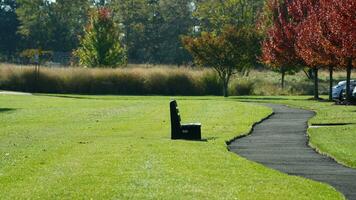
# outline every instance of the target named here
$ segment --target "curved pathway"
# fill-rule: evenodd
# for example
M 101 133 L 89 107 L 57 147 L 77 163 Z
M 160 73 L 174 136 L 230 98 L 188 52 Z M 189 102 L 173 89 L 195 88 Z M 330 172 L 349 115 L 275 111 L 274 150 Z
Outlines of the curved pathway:
M 356 169 L 347 168 L 337 163 L 332 159 L 317 153 L 307 145 L 308 141 L 306 133 L 308 127 L 306 122 L 315 115 L 312 111 L 291 108 L 282 105 L 266 104 L 274 110 L 274 115 L 261 123 L 256 125 L 253 130 L 251 135 L 233 141 L 229 146 L 229 150 L 249 159 L 257 162 L 269 167 L 286 173 L 292 175 L 302 176 L 307 178 L 326 183 L 331 185 L 344 194 L 349 200 L 356 200 Z

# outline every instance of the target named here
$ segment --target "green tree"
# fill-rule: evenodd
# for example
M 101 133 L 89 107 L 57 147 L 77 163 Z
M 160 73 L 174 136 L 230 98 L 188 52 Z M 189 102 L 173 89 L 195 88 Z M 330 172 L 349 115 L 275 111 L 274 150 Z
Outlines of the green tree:
M 87 15 L 91 5 L 91 1 L 87 0 L 78 0 L 74 1 L 68 0 L 58 0 L 54 1 L 44 0 L 17 0 L 18 8 L 16 11 L 18 18 L 20 22 L 19 33 L 25 37 L 26 41 L 25 46 L 28 48 L 44 49 L 56 51 L 71 51 L 78 47 L 78 35 L 82 35 L 83 31 L 82 27 L 87 23 Z
M 114 22 L 109 9 L 105 8 L 100 8 L 92 13 L 89 23 L 86 28 L 85 34 L 82 38 L 80 43 L 81 45 L 75 53 L 79 57 L 81 65 L 88 67 L 115 67 L 126 64 L 126 51 L 121 45 L 119 28 Z
M 143 59 L 145 53 L 144 52 L 145 37 L 144 33 L 147 22 L 148 16 L 149 16 L 147 7 L 146 0 L 111 0 L 110 6 L 113 10 L 115 20 L 117 24 L 121 24 L 123 32 L 124 32 L 124 36 L 123 40 L 127 49 L 128 54 L 128 58 L 130 62 L 136 62 Z
M 230 26 L 223 29 L 220 34 L 206 32 L 202 32 L 200 36 L 196 38 L 187 36 L 183 37 L 182 40 L 185 47 L 192 55 L 196 63 L 199 65 L 207 67 L 212 67 L 218 74 L 223 84 L 223 93 L 226 98 L 228 95 L 228 87 L 231 76 L 237 73 L 245 73 L 255 62 L 258 51 L 255 47 L 258 44 L 259 40 L 254 30 L 243 28 L 237 28 Z
M 163 62 L 168 63 L 172 63 L 180 65 L 191 61 L 191 57 L 187 51 L 183 47 L 182 43 L 180 39 L 182 35 L 185 35 L 193 33 L 195 23 L 195 19 L 192 15 L 194 8 L 191 0 L 161 0 L 161 10 L 164 20 L 164 25 L 161 31 L 163 43 L 161 49 L 163 60 Z
M 257 0 L 253 1 L 249 0 L 212 0 L 201 0 L 196 2 L 196 9 L 193 15 L 199 20 L 199 26 L 202 31 L 209 31 L 207 32 L 215 31 L 219 31 L 223 29 L 227 25 L 231 25 L 237 27 L 250 26 L 254 26 L 258 18 L 260 10 L 263 8 L 263 0 Z
M 187 62 L 191 59 L 186 50 L 184 49 L 180 40 L 180 36 L 189 34 L 193 28 L 194 22 L 192 15 L 193 10 L 191 0 L 112 0 L 110 5 L 114 10 L 116 20 L 118 24 L 121 24 L 125 34 L 124 40 L 128 51 L 128 57 L 130 62 L 140 62 L 161 63 L 180 64 Z
M 256 58 L 260 53 L 260 36 L 256 30 L 255 25 L 258 18 L 258 14 L 263 7 L 263 0 L 252 1 L 246 0 L 226 0 L 222 1 L 210 0 L 196 0 L 193 5 L 194 9 L 193 15 L 197 22 L 193 30 L 198 33 L 202 32 L 201 36 L 195 39 L 191 38 L 190 39 L 184 38 L 185 46 L 191 54 L 196 62 L 201 65 L 214 67 L 223 83 L 223 90 L 224 96 L 228 96 L 228 85 L 232 75 L 239 72 L 243 75 L 248 75 L 249 69 L 254 66 L 258 65 Z
M 0 0 L 0 54 L 2 54 L 8 56 L 16 51 L 18 42 L 20 39 L 19 35 L 16 33 L 19 25 L 19 23 L 17 19 L 16 13 L 15 13 L 17 5 L 15 0 Z

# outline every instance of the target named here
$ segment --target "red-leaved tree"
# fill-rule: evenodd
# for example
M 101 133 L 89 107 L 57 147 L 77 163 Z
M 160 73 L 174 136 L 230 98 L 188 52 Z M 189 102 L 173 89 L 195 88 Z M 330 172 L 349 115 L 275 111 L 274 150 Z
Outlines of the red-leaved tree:
M 335 55 L 331 52 L 326 50 L 323 45 L 326 41 L 325 32 L 325 28 L 323 28 L 321 21 L 320 8 L 317 3 L 309 6 L 308 15 L 296 28 L 297 30 L 297 40 L 295 48 L 297 53 L 304 61 L 307 65 L 316 68 L 324 68 L 328 69 L 330 74 L 329 87 L 329 100 L 332 100 L 333 73 L 334 69 L 339 66 L 338 61 Z M 315 82 L 317 85 L 317 72 L 316 74 Z
M 332 72 L 335 67 L 343 67 L 347 69 L 347 99 L 351 99 L 350 83 L 351 75 L 351 70 L 355 67 L 356 41 L 356 1 L 352 0 L 271 0 L 272 9 L 275 13 L 272 27 L 268 30 L 268 35 L 262 46 L 263 55 L 262 59 L 265 63 L 280 66 L 284 64 L 297 63 L 304 64 L 313 69 L 315 75 L 314 94 L 314 98 L 318 100 L 318 78 L 317 76 L 319 68 L 328 68 L 330 71 L 330 86 L 332 86 Z
M 291 18 L 289 7 L 289 2 L 285 1 L 271 0 L 267 2 L 269 12 L 271 16 L 272 26 L 268 29 L 266 37 L 262 44 L 262 53 L 261 60 L 266 64 L 280 70 L 282 74 L 282 89 L 284 85 L 284 73 L 291 70 L 295 71 L 299 67 L 305 64 L 303 60 L 299 57 L 296 51 L 295 46 L 297 33 L 295 28 L 295 24 L 300 20 L 297 18 L 295 19 Z
M 338 60 L 338 64 L 346 69 L 347 73 L 347 81 L 346 92 L 347 100 L 351 102 L 351 93 L 350 84 L 351 74 L 352 68 L 355 68 L 356 44 L 356 0 L 320 0 L 320 9 L 319 16 L 320 22 L 324 30 L 324 35 L 326 39 L 322 43 L 325 51 L 329 52 L 336 56 Z
M 323 66 L 318 63 L 316 58 L 314 61 L 308 59 L 319 53 L 316 47 L 317 45 L 309 43 L 313 38 L 307 30 L 313 28 L 308 26 L 311 24 L 308 22 L 309 18 L 313 13 L 317 11 L 318 4 L 319 0 L 285 0 L 287 5 L 290 23 L 294 30 L 295 34 L 295 39 L 294 48 L 298 58 L 302 60 L 305 65 L 310 68 L 314 71 L 314 99 L 319 99 L 319 87 L 318 80 L 319 82 L 318 73 L 319 69 Z

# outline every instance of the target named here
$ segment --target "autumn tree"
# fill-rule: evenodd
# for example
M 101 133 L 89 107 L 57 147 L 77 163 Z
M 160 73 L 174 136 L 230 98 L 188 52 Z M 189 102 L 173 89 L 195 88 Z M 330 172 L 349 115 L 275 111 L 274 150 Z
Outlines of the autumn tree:
M 330 72 L 330 92 L 331 94 L 332 78 L 332 68 L 345 66 L 343 67 L 347 69 L 347 87 L 346 89 L 348 102 L 351 100 L 350 80 L 351 76 L 351 70 L 354 66 L 352 61 L 356 51 L 355 43 L 356 33 L 355 27 L 356 23 L 355 13 L 356 7 L 356 1 L 344 0 L 339 1 L 331 0 L 322 0 L 318 1 L 314 0 L 295 0 L 290 2 L 289 1 L 288 9 L 292 18 L 297 20 L 298 24 L 294 24 L 297 35 L 297 42 L 295 46 L 298 55 L 310 66 L 316 68 L 327 68 Z
M 263 28 L 266 33 L 265 39 L 262 43 L 262 54 L 260 60 L 267 65 L 271 67 L 276 71 L 280 71 L 282 76 L 281 81 L 282 89 L 284 86 L 284 78 L 286 73 L 293 73 L 304 67 L 304 61 L 298 56 L 296 51 L 294 47 L 296 42 L 296 32 L 293 25 L 289 20 L 288 8 L 288 4 L 285 2 L 277 0 L 272 0 L 267 2 L 266 7 L 266 12 L 269 12 L 270 17 L 269 15 L 263 20 L 269 20 L 259 25 L 259 29 L 262 25 L 269 24 Z M 316 91 L 315 94 L 319 94 Z
M 326 50 L 323 46 L 327 41 L 325 35 L 326 30 L 322 27 L 323 20 L 321 15 L 321 11 L 319 6 L 317 4 L 310 8 L 308 17 L 296 28 L 298 33 L 297 37 L 296 50 L 298 55 L 305 61 L 308 66 L 321 67 L 329 70 L 329 100 L 332 100 L 333 74 L 333 70 L 339 67 L 338 61 L 335 55 L 331 52 Z
M 89 23 L 85 30 L 85 35 L 81 39 L 80 46 L 75 53 L 79 58 L 81 66 L 92 67 L 115 67 L 126 64 L 126 51 L 123 47 L 121 43 L 119 30 L 118 26 L 114 22 L 110 10 L 106 8 L 100 8 L 94 11 L 91 15 Z
M 198 65 L 206 67 L 212 67 L 217 72 L 219 77 L 223 84 L 223 94 L 226 98 L 228 95 L 228 87 L 231 76 L 237 73 L 243 73 L 254 64 L 258 51 L 255 47 L 259 42 L 258 38 L 253 31 L 249 29 L 237 28 L 230 26 L 224 28 L 220 34 L 206 32 L 202 32 L 200 36 L 195 38 L 187 36 L 183 37 L 182 40 L 185 47 L 191 54 Z
M 272 26 L 268 31 L 267 36 L 263 44 L 262 52 L 263 50 L 262 60 L 266 63 L 281 67 L 287 65 L 288 66 L 305 65 L 314 70 L 314 98 L 319 100 L 318 81 L 318 72 L 320 68 L 327 67 L 331 69 L 332 65 L 335 65 L 335 59 L 332 54 L 324 50 L 320 41 L 323 38 L 320 32 L 319 20 L 317 14 L 319 11 L 318 7 L 319 5 L 317 0 L 295 0 L 291 1 L 283 0 L 272 0 L 270 3 L 273 17 Z
M 335 67 L 343 67 L 347 69 L 347 87 L 346 91 L 348 100 L 351 99 L 350 81 L 351 77 L 351 72 L 355 65 L 354 59 L 356 50 L 355 44 L 356 34 L 356 21 L 355 16 L 356 2 L 352 0 L 284 0 L 280 1 L 276 0 L 272 0 L 276 15 L 278 20 L 273 21 L 273 27 L 268 31 L 268 36 L 263 45 L 263 57 L 265 62 L 276 62 L 283 63 L 287 61 L 282 58 L 288 57 L 295 61 L 301 61 L 314 70 L 315 78 L 315 93 L 314 97 L 318 99 L 318 83 L 317 74 L 319 68 L 328 68 L 330 72 L 330 93 L 332 84 L 332 72 Z M 283 55 L 279 58 L 280 53 Z
M 351 91 L 350 84 L 352 68 L 356 67 L 355 57 L 356 55 L 356 28 L 356 19 L 355 15 L 356 5 L 356 1 L 352 0 L 320 0 L 320 22 L 325 31 L 323 35 L 325 38 L 322 43 L 323 48 L 327 51 L 335 55 L 338 60 L 339 65 L 345 68 L 347 72 L 347 76 L 346 93 L 347 101 L 351 102 Z

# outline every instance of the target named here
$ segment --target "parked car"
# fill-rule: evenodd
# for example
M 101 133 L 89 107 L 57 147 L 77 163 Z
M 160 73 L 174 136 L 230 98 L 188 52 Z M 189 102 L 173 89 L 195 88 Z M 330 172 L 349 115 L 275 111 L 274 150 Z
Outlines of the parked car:
M 356 87 L 355 87 L 352 94 L 353 98 L 356 98 Z
M 342 81 L 337 84 L 337 85 L 333 87 L 332 91 L 332 95 L 333 99 L 338 100 L 344 100 L 346 91 L 346 81 Z M 356 87 L 356 82 L 355 80 L 351 80 L 350 84 L 351 88 L 351 92 L 354 91 L 355 85 Z
M 342 96 L 341 100 L 345 100 L 346 98 L 346 85 L 345 87 L 342 91 Z M 351 84 L 350 88 L 351 94 L 351 98 L 352 96 L 352 94 L 354 90 L 356 87 L 356 85 L 355 84 Z

